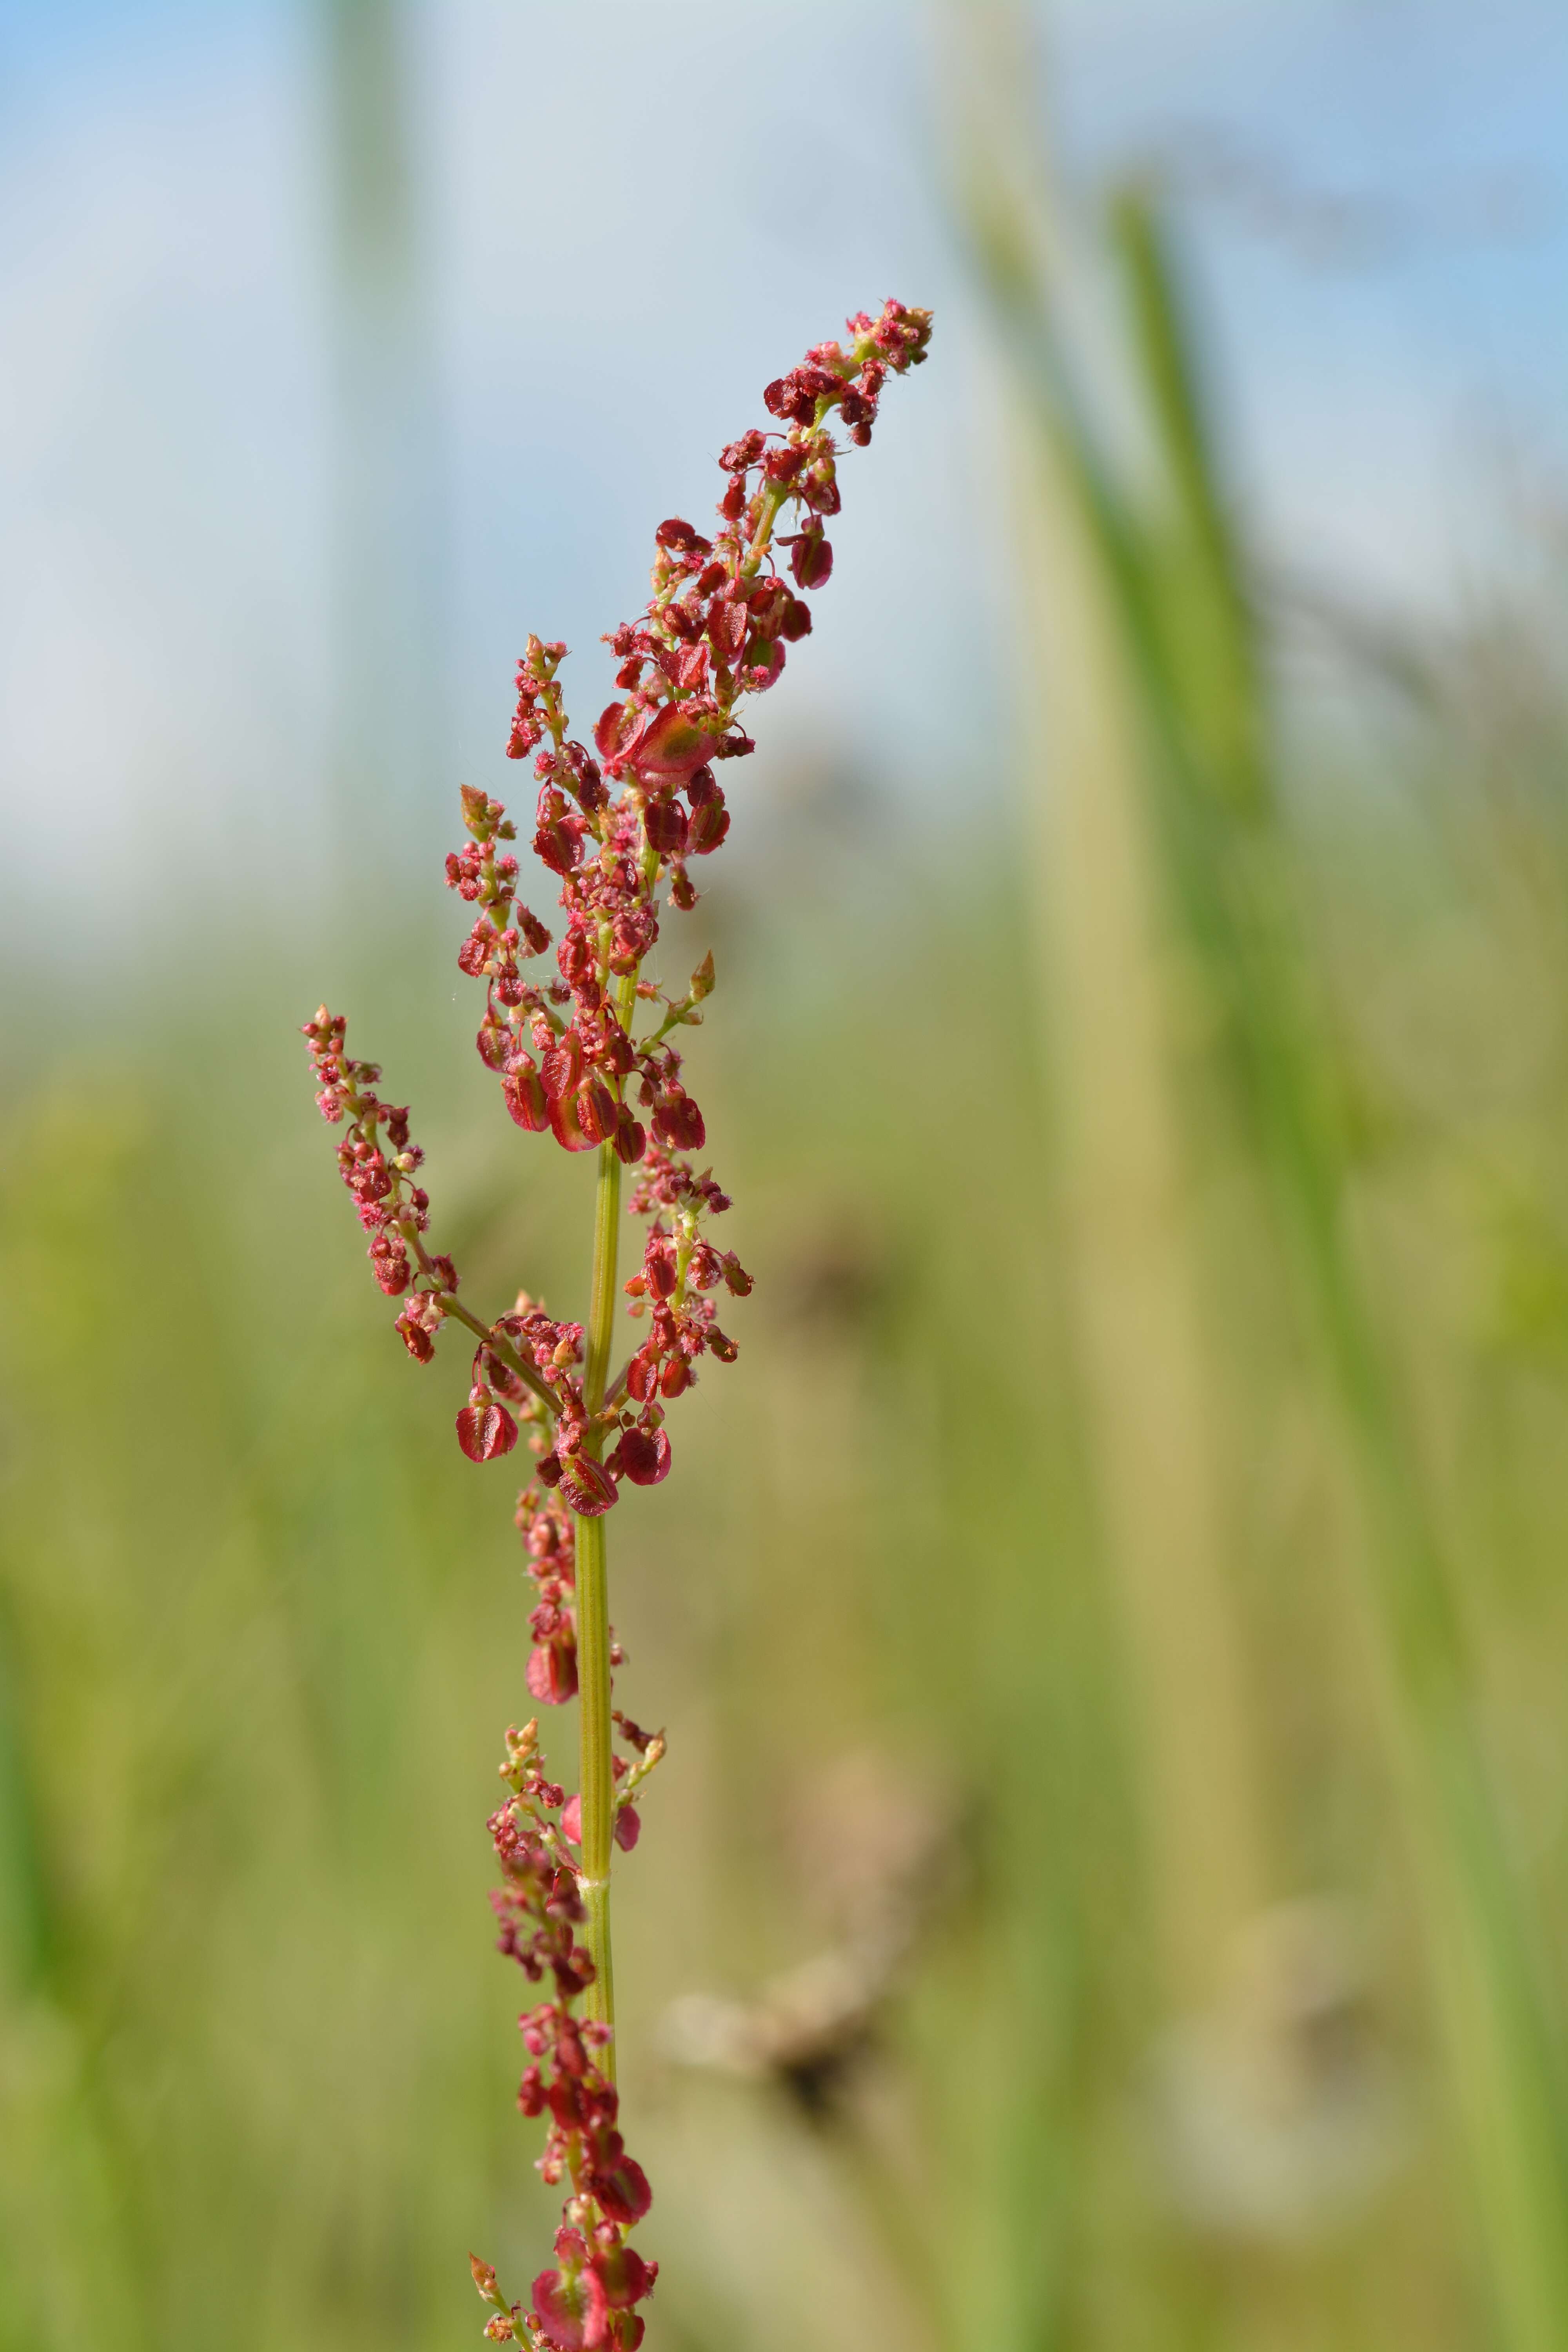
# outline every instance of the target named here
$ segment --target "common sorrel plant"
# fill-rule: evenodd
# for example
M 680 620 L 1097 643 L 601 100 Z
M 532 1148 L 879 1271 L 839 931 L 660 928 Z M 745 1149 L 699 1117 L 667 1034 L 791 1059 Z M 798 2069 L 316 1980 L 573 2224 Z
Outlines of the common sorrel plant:
M 529 979 L 522 967 L 552 946 L 552 932 L 517 897 L 516 830 L 500 802 L 464 787 L 465 846 L 447 858 L 447 883 L 478 911 L 457 960 L 487 991 L 477 1045 L 515 1123 L 574 1152 L 596 1151 L 597 1180 L 586 1321 L 558 1321 L 525 1291 L 491 1320 L 464 1304 L 453 1259 L 428 1247 L 429 1207 L 406 1110 L 380 1099 L 378 1066 L 347 1057 L 344 1020 L 321 1008 L 305 1027 L 325 1118 L 348 1125 L 338 1155 L 383 1292 L 405 1300 L 395 1325 L 416 1362 L 429 1363 L 444 1324 L 459 1323 L 474 1340 L 468 1396 L 455 1418 L 459 1446 L 476 1465 L 509 1455 L 524 1423 L 536 1462 L 515 1507 L 529 1572 L 538 1588 L 526 1684 L 543 1706 L 580 1699 L 581 1791 L 572 1796 L 546 1775 L 536 1719 L 506 1733 L 506 1801 L 489 1823 L 503 1881 L 492 1895 L 502 1949 L 547 1996 L 519 2019 L 529 2057 L 517 2098 L 524 2115 L 549 2116 L 541 2173 L 568 2189 L 552 2265 L 534 2278 L 531 2309 L 508 2301 L 489 2263 L 470 2258 L 493 2340 L 635 2352 L 658 2268 L 627 2242 L 652 2199 L 618 2128 L 610 1916 L 611 1851 L 637 1842 L 637 1799 L 665 1745 L 613 1706 L 605 1521 L 624 1483 L 658 1486 L 671 1468 L 665 1407 L 692 1386 L 704 1354 L 729 1363 L 738 1351 L 715 1318 L 714 1294 L 747 1295 L 752 1277 L 709 1234 L 731 1202 L 700 1156 L 707 1133 L 672 1034 L 698 1023 L 715 978 L 709 955 L 679 996 L 642 975 L 658 939 L 661 890 L 682 911 L 698 900 L 689 862 L 720 847 L 731 821 L 714 766 L 755 748 L 734 719 L 741 698 L 773 686 L 813 617 L 799 593 L 826 584 L 834 561 L 824 521 L 839 510 L 835 413 L 855 445 L 868 445 L 885 379 L 923 360 L 931 314 L 889 301 L 877 320 L 861 313 L 763 394 L 780 430 L 749 430 L 720 454 L 727 482 L 712 539 L 677 518 L 659 524 L 649 604 L 610 636 L 620 694 L 598 717 L 592 751 L 571 735 L 558 676 L 566 647 L 530 638 L 507 754 L 536 757 L 535 856 L 561 879 L 557 978 Z M 647 1335 L 612 1376 L 622 1167 L 637 1168 L 628 1210 L 647 1222 L 641 1266 L 623 1286 Z

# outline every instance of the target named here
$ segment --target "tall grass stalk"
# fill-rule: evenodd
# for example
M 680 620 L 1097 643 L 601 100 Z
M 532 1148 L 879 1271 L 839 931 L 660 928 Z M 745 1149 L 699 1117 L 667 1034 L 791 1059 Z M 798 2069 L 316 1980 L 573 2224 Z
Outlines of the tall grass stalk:
M 1164 883 L 1220 1012 L 1226 1054 L 1346 1443 L 1365 1522 L 1368 1595 L 1397 1726 L 1397 1760 L 1426 1906 L 1426 1938 L 1487 2268 L 1504 2339 L 1515 2352 L 1547 2352 L 1568 2340 L 1568 2126 L 1558 2036 L 1528 1898 L 1506 1838 L 1475 1712 L 1473 1674 L 1427 1486 L 1347 1219 L 1350 1150 L 1336 1098 L 1334 1062 L 1290 891 L 1278 761 L 1270 741 L 1256 608 L 1200 394 L 1188 330 L 1153 192 L 1141 184 L 1123 187 L 1111 208 L 1109 235 L 1130 302 L 1132 382 L 1158 462 L 1159 491 L 1152 500 L 1089 422 L 1082 356 L 1067 322 L 1058 256 L 1011 183 L 988 165 L 991 144 L 971 144 L 967 224 L 1011 373 L 1058 495 L 1072 504 L 1086 560 L 1082 587 L 1113 612 L 1142 749 L 1146 827 Z

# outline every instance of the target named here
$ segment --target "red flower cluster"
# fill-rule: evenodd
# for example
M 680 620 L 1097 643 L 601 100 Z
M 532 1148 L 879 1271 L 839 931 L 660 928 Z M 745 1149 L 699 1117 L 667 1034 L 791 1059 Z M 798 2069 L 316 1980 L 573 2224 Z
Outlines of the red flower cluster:
M 647 1333 L 618 1377 L 608 1378 L 606 1323 L 597 1309 L 585 1371 L 584 1326 L 554 1319 L 526 1294 L 489 1325 L 460 1301 L 452 1261 L 426 1251 L 428 1210 L 405 1110 L 378 1100 L 376 1066 L 345 1058 L 343 1023 L 321 1009 L 306 1027 L 325 1117 L 350 1125 L 338 1154 L 384 1293 L 404 1299 L 396 1326 L 411 1355 L 428 1362 L 442 1322 L 458 1319 L 477 1341 L 458 1441 L 476 1464 L 510 1454 L 525 1422 L 538 1466 L 516 1509 L 536 1597 L 527 1681 L 534 1698 L 556 1706 L 579 1693 L 577 1568 L 583 1528 L 616 1505 L 621 1484 L 658 1485 L 671 1466 L 664 1408 L 693 1384 L 702 1355 L 732 1362 L 737 1348 L 715 1319 L 716 1293 L 746 1296 L 752 1277 L 708 1237 L 710 1222 L 731 1205 L 709 1170 L 694 1165 L 707 1132 L 671 1033 L 699 1024 L 715 978 L 710 955 L 677 997 L 641 978 L 660 934 L 660 891 L 680 910 L 696 905 L 692 864 L 723 844 L 731 821 L 716 767 L 755 748 L 736 717 L 742 700 L 773 687 L 813 618 L 804 596 L 827 583 L 834 563 L 824 524 L 840 510 L 835 418 L 855 446 L 868 443 L 886 381 L 924 359 L 931 315 L 890 301 L 767 386 L 763 399 L 779 429 L 747 431 L 720 453 L 725 485 L 711 537 L 678 517 L 659 524 L 647 605 L 610 636 L 619 697 L 598 716 L 591 747 L 572 735 L 558 677 L 566 647 L 531 636 L 519 669 L 509 757 L 535 761 L 534 855 L 559 879 L 559 939 L 518 897 L 517 826 L 484 791 L 463 789 L 464 845 L 447 858 L 447 883 L 474 912 L 457 961 L 487 992 L 477 1043 L 513 1121 L 575 1153 L 600 1147 L 601 1202 L 613 1198 L 621 1163 L 637 1169 L 629 1210 L 648 1222 L 640 1268 L 624 1286 Z M 552 2266 L 535 2278 L 531 2310 L 506 2303 L 489 2265 L 472 2262 L 491 2336 L 555 2352 L 636 2351 L 656 2271 L 626 2242 L 649 2203 L 648 2185 L 620 2138 L 607 2026 L 578 2012 L 596 1964 L 574 1931 L 588 1916 L 571 1851 L 582 1833 L 581 1803 L 542 1777 L 534 1725 L 507 1735 L 510 1799 L 489 1824 L 504 1882 L 494 1896 L 502 1948 L 552 1996 L 520 2020 L 531 2057 L 518 2096 L 524 2113 L 551 2119 L 541 2168 L 549 2182 L 570 2181 Z M 614 1840 L 626 1851 L 637 1842 L 637 1793 L 665 1744 L 616 1712 L 624 1755 L 613 1756 Z M 595 1273 L 613 1282 L 614 1246 L 599 1234 Z M 610 1695 L 600 1677 L 592 1686 L 601 1742 Z M 607 1955 L 602 1907 L 586 1934 Z M 554 947 L 554 969 L 527 970 Z
M 415 1292 L 397 1319 L 397 1328 L 416 1361 L 429 1361 L 444 1310 L 443 1300 L 458 1290 L 458 1274 L 448 1255 L 427 1256 L 419 1237 L 428 1229 L 428 1194 L 412 1180 L 425 1155 L 409 1139 L 409 1109 L 383 1103 L 373 1090 L 382 1075 L 379 1065 L 348 1059 L 344 1051 L 346 1022 L 322 1006 L 303 1028 L 319 1087 L 317 1105 L 328 1123 L 350 1122 L 337 1150 L 340 1172 L 353 1199 L 362 1227 L 371 1234 L 368 1254 L 376 1281 L 387 1297 L 399 1297 L 408 1289 L 416 1262 L 429 1286 Z M 386 1129 L 386 1151 L 378 1139 L 381 1128 Z
M 550 2117 L 540 2173 L 552 2185 L 569 2180 L 570 2191 L 554 2243 L 556 2264 L 534 2278 L 531 2312 L 505 2304 L 492 2267 L 470 2257 L 476 2285 L 496 2314 L 485 2332 L 497 2340 L 521 2340 L 563 2352 L 589 2352 L 599 2345 L 636 2352 L 645 2327 L 635 2307 L 651 2294 L 658 2270 L 626 2242 L 652 2202 L 647 2181 L 618 2129 L 618 2095 L 596 2061 L 608 2030 L 576 2015 L 577 2002 L 594 1978 L 594 1963 L 573 1932 L 585 1914 L 566 1843 L 572 1833 L 563 1789 L 547 1780 L 539 1766 L 537 1724 L 508 1730 L 502 1774 L 513 1793 L 488 1823 L 504 1882 L 490 1896 L 500 1927 L 500 1947 L 535 1985 L 549 1981 L 552 1997 L 523 2012 L 518 2022 L 530 2057 L 519 2084 L 518 2105 L 526 2116 Z M 629 1797 L 662 1757 L 663 1741 L 617 1716 L 623 1738 L 638 1754 L 635 1765 L 616 1757 L 622 1817 L 635 1819 Z M 542 1528 L 538 1558 L 559 1557 L 560 1532 L 553 1503 L 540 1503 L 536 1491 L 519 1504 L 528 1505 L 530 1549 Z

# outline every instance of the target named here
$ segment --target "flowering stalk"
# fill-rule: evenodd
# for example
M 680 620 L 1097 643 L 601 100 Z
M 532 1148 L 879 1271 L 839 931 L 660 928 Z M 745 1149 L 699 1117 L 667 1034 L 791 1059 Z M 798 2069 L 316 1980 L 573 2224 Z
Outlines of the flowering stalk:
M 415 1360 L 427 1364 L 448 1320 L 477 1341 L 456 1434 L 466 1456 L 481 1464 L 510 1454 L 524 1423 L 535 1465 L 515 1509 L 529 1572 L 537 1585 L 526 1684 L 542 1706 L 581 1697 L 581 1790 L 571 1798 L 544 1774 L 536 1720 L 506 1734 L 506 1801 L 489 1824 L 503 1882 L 492 1895 L 501 1948 L 549 1997 L 519 2019 L 529 2058 L 517 2097 L 525 2115 L 549 2116 L 542 2175 L 568 2188 L 552 2266 L 534 2278 L 531 2309 L 508 2302 L 490 2266 L 471 2257 L 490 2338 L 563 2352 L 636 2351 L 657 2269 L 628 2243 L 651 2194 L 618 2129 L 609 1899 L 612 1848 L 637 1844 L 640 1790 L 666 1745 L 614 1706 L 605 1522 L 624 1485 L 658 1486 L 671 1467 L 666 1407 L 695 1383 L 701 1356 L 732 1362 L 738 1350 L 715 1319 L 714 1294 L 747 1295 L 751 1276 L 706 1230 L 731 1203 L 705 1167 L 703 1113 L 683 1085 L 676 1030 L 699 1025 L 715 979 L 710 954 L 677 998 L 642 976 L 659 935 L 660 893 L 683 911 L 697 903 L 689 863 L 721 846 L 731 821 L 714 766 L 753 751 L 735 715 L 740 700 L 772 687 L 813 618 L 800 593 L 826 584 L 834 559 L 823 523 L 839 510 L 834 415 L 855 445 L 868 445 L 885 381 L 924 359 L 931 315 L 890 301 L 765 388 L 779 431 L 749 430 L 720 454 L 727 482 L 711 540 L 678 517 L 658 525 L 649 604 L 611 636 L 619 695 L 598 717 L 592 751 L 571 736 L 558 675 L 566 647 L 531 637 L 519 670 L 509 757 L 535 759 L 535 856 L 561 879 L 556 978 L 528 978 L 522 967 L 552 946 L 551 930 L 517 898 L 516 828 L 499 802 L 464 787 L 465 845 L 447 858 L 447 881 L 477 912 L 457 961 L 487 988 L 478 1047 L 516 1125 L 598 1159 L 587 1326 L 553 1320 L 526 1292 L 488 1322 L 463 1303 L 452 1258 L 428 1250 L 429 1206 L 406 1110 L 381 1101 L 379 1067 L 346 1055 L 344 1022 L 322 1007 L 306 1026 L 324 1118 L 346 1127 L 338 1154 L 383 1291 L 404 1301 L 395 1326 Z M 647 1223 L 640 1266 L 623 1287 L 647 1336 L 612 1378 L 622 1167 L 637 1169 L 628 1210 Z

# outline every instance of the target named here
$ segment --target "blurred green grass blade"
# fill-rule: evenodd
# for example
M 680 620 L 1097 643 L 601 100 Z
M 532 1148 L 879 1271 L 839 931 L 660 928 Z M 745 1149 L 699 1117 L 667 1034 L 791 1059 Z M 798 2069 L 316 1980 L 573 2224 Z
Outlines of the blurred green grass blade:
M 51 1988 L 60 1958 L 59 1927 L 45 1866 L 45 1848 L 26 1755 L 13 1608 L 8 1591 L 0 1584 L 0 1971 L 16 1997 L 26 1999 Z
M 1332 1076 L 1291 911 L 1287 857 L 1265 753 L 1254 625 L 1196 384 L 1191 341 L 1159 225 L 1146 191 L 1122 191 L 1112 232 L 1129 281 L 1140 389 L 1156 434 L 1164 494 L 1174 509 L 1180 560 L 1163 555 L 1160 516 L 1142 510 L 1092 435 L 1048 279 L 1031 262 L 1037 247 L 1026 223 L 1008 219 L 999 182 L 971 209 L 972 239 L 1026 406 L 1081 512 L 1119 613 L 1150 751 L 1151 814 L 1178 906 L 1226 1015 L 1256 1138 L 1343 1417 L 1370 1531 L 1373 1596 L 1402 1721 L 1405 1783 L 1427 1903 L 1427 1942 L 1495 2297 L 1506 2341 L 1519 2352 L 1547 2352 L 1568 2342 L 1568 2126 L 1557 2028 L 1523 1889 L 1507 1846 L 1472 1715 L 1469 1673 L 1444 1560 L 1405 1416 L 1343 1227 L 1344 1157 L 1332 1101 Z M 1205 618 L 1199 638 L 1182 605 L 1194 594 Z
M 1182 300 L 1174 257 L 1149 184 L 1135 179 L 1116 190 L 1108 214 L 1110 239 L 1122 265 L 1130 302 L 1133 342 L 1146 405 L 1156 427 L 1175 520 L 1168 549 L 1156 531 L 1149 534 L 1145 562 L 1161 575 L 1150 585 L 1166 649 L 1166 687 L 1192 728 L 1209 780 L 1235 811 L 1258 811 L 1267 802 L 1270 783 L 1264 745 L 1262 697 L 1256 618 L 1199 389 L 1198 355 Z

